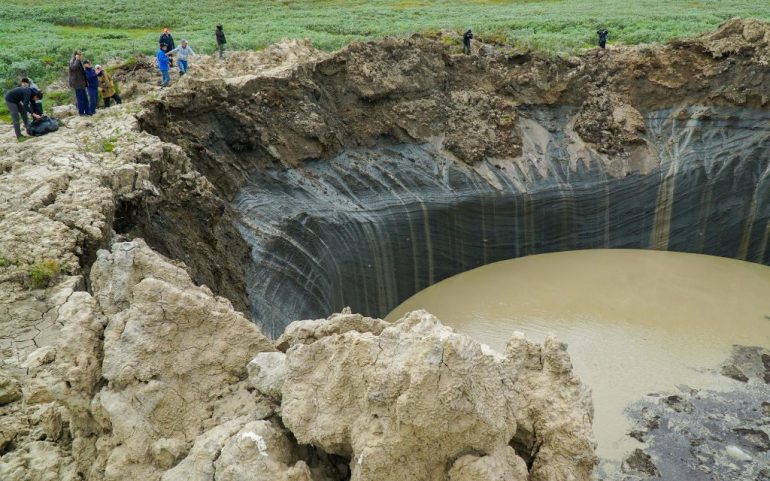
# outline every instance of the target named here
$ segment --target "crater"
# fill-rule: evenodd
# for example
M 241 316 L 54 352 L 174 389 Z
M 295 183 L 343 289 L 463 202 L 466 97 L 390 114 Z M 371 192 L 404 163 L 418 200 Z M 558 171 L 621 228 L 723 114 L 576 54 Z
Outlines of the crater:
M 707 254 L 766 263 L 770 204 L 769 140 L 765 132 L 749 126 L 768 125 L 770 117 L 763 112 L 731 109 L 713 109 L 709 120 L 682 118 L 682 112 L 658 111 L 647 114 L 647 164 L 656 165 L 646 173 L 636 169 L 619 176 L 609 174 L 598 157 L 570 155 L 571 139 L 568 135 L 569 110 L 534 115 L 520 124 L 524 145 L 521 160 L 486 160 L 472 166 L 459 162 L 432 144 L 412 145 L 396 144 L 349 151 L 327 161 L 306 163 L 301 168 L 258 171 L 237 193 L 232 204 L 240 214 L 239 230 L 252 249 L 246 276 L 252 316 L 274 337 L 292 320 L 324 317 L 345 307 L 381 318 L 409 296 L 447 277 L 492 262 L 548 252 L 603 248 L 655 249 Z
M 767 264 L 770 229 L 770 155 L 767 73 L 756 67 L 762 45 L 745 42 L 742 22 L 730 22 L 718 32 L 692 41 L 652 48 L 589 53 L 573 59 L 548 59 L 533 55 L 522 63 L 501 50 L 485 46 L 477 56 L 454 55 L 441 41 L 417 37 L 351 45 L 335 53 L 322 53 L 297 40 L 274 46 L 256 56 L 246 56 L 229 78 L 188 78 L 187 88 L 174 89 L 148 104 L 139 119 L 142 128 L 180 147 L 215 189 L 213 199 L 184 185 L 148 215 L 131 208 L 131 233 L 146 233 L 152 246 L 185 262 L 200 281 L 232 299 L 275 339 L 292 320 L 324 317 L 347 306 L 366 315 L 382 317 L 410 295 L 454 274 L 496 261 L 540 253 L 597 248 L 639 248 L 710 254 Z M 706 54 L 727 40 L 745 46 L 740 55 L 724 57 Z
M 147 213 L 141 204 L 126 206 L 126 233 L 149 233 L 148 242 L 162 252 L 184 260 L 197 279 L 232 300 L 274 339 L 294 320 L 320 318 L 348 307 L 367 316 L 382 317 L 415 293 L 455 274 L 494 262 L 537 254 L 588 249 L 645 249 L 706 254 L 769 265 L 770 213 L 770 93 L 766 57 L 770 31 L 756 41 L 756 24 L 730 20 L 715 33 L 663 46 L 594 51 L 567 60 L 515 54 L 487 45 L 474 56 L 455 55 L 442 41 L 418 37 L 355 44 L 335 53 L 321 53 L 296 40 L 236 58 L 229 76 L 191 77 L 147 105 L 139 117 L 140 127 L 179 147 L 212 189 L 180 183 Z M 641 462 L 625 463 L 632 472 Z M 528 439 L 511 441 L 526 448 Z M 647 439 L 641 429 L 633 439 Z

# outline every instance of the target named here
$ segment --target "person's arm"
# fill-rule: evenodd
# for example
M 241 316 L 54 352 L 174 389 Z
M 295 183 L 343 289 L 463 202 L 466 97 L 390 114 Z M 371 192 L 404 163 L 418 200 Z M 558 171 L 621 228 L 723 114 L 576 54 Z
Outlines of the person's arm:
M 181 47 L 176 47 L 171 50 L 171 51 L 165 53 L 168 55 L 170 55 L 178 51 Z
M 35 119 L 39 117 L 36 113 L 32 105 L 32 99 L 31 90 L 27 89 L 29 90 L 23 94 L 23 98 L 21 103 L 23 108 L 26 112 L 31 114 Z
M 193 47 L 188 47 L 192 56 L 196 56 L 197 55 L 192 48 Z

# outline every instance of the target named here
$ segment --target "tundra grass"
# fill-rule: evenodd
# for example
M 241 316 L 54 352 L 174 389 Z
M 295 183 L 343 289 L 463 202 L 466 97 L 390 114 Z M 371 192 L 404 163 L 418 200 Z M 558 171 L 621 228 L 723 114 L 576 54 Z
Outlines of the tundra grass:
M 21 76 L 29 76 L 44 85 L 64 77 L 71 52 L 77 48 L 96 64 L 117 58 L 128 58 L 134 53 L 154 54 L 161 27 L 168 24 L 177 43 L 185 37 L 197 52 L 212 53 L 215 49 L 214 26 L 221 21 L 227 36 L 229 49 L 258 49 L 284 38 L 309 38 L 321 49 L 336 49 L 352 41 L 448 29 L 460 32 L 470 25 L 478 37 L 508 41 L 555 55 L 571 54 L 594 45 L 596 27 L 603 26 L 610 30 L 610 43 L 631 44 L 665 41 L 675 37 L 690 37 L 712 29 L 728 18 L 735 16 L 770 19 L 767 0 L 635 0 L 572 0 L 568 1 L 530 0 L 442 0 L 199 0 L 184 2 L 159 2 L 155 0 L 3 0 L 0 4 L 0 83 L 7 89 Z

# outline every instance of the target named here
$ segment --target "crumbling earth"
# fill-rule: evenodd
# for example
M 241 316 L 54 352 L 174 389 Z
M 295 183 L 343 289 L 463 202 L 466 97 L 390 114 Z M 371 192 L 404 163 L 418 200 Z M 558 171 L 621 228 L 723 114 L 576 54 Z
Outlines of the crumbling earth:
M 249 303 L 242 284 L 249 251 L 234 226 L 231 195 L 252 170 L 275 164 L 291 169 L 385 137 L 398 142 L 433 142 L 464 163 L 503 158 L 522 160 L 520 126 L 529 106 L 565 104 L 576 110 L 570 134 L 578 151 L 590 152 L 612 176 L 645 168 L 635 160 L 644 131 L 638 112 L 694 105 L 734 105 L 767 109 L 770 27 L 762 22 L 731 20 L 710 35 L 665 45 L 625 47 L 558 60 L 487 45 L 465 57 L 437 38 L 412 37 L 353 44 L 335 53 L 318 52 L 302 41 L 285 42 L 258 53 L 238 52 L 225 63 L 206 58 L 172 88 L 159 94 L 148 86 L 148 66 L 115 74 L 144 103 L 127 102 L 90 118 L 68 118 L 59 132 L 16 145 L 7 125 L 0 132 L 0 477 L 9 481 L 70 480 L 280 480 L 400 479 L 453 480 L 529 479 L 534 480 L 591 479 L 597 461 L 590 431 L 591 405 L 588 393 L 572 373 L 565 348 L 553 338 L 541 346 L 516 336 L 504 353 L 495 353 L 445 327 L 428 313 L 416 312 L 393 325 L 349 313 L 293 326 L 275 343 L 243 315 Z M 751 476 L 765 476 L 768 407 L 760 403 L 724 437 L 735 449 L 719 450 L 698 433 L 680 456 L 703 473 L 730 477 L 751 456 Z M 648 444 L 624 463 L 628 477 L 668 472 L 658 453 L 670 430 L 652 426 L 669 415 L 673 427 L 692 423 L 692 412 L 719 410 L 719 399 L 669 393 L 645 413 L 647 425 L 636 434 Z M 761 387 L 752 371 L 737 364 L 725 371 L 739 383 L 741 376 Z

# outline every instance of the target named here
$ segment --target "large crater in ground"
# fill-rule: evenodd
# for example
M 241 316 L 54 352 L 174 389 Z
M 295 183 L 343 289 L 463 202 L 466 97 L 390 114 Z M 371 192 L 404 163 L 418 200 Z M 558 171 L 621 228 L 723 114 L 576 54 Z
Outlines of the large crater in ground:
M 407 297 L 449 276 L 495 261 L 548 252 L 595 248 L 646 248 L 710 254 L 767 263 L 770 210 L 770 139 L 761 126 L 770 126 L 770 115 L 764 112 L 732 109 L 711 109 L 708 119 L 674 117 L 670 110 L 646 114 L 649 148 L 661 162 L 647 172 L 635 171 L 621 177 L 610 176 L 597 158 L 583 165 L 570 156 L 570 138 L 565 135 L 567 111 L 542 113 L 522 122 L 525 158 L 533 162 L 486 161 L 472 167 L 452 159 L 433 145 L 382 145 L 372 149 L 351 150 L 328 161 L 309 163 L 300 169 L 260 171 L 252 176 L 235 197 L 234 205 L 242 215 L 240 229 L 252 248 L 246 279 L 253 317 L 273 335 L 279 335 L 289 320 L 322 317 L 350 305 L 354 311 L 382 318 Z
M 185 246 L 185 261 L 198 278 L 220 292 L 247 294 L 253 319 L 276 337 L 291 320 L 324 317 L 345 307 L 379 318 L 414 293 L 446 277 L 494 261 L 539 253 L 590 248 L 647 248 L 710 254 L 767 263 L 770 231 L 770 114 L 766 107 L 770 89 L 761 55 L 769 37 L 746 38 L 754 23 L 728 22 L 720 31 L 693 41 L 652 48 L 632 48 L 555 60 L 484 46 L 473 56 L 456 55 L 442 42 L 417 37 L 354 45 L 333 54 L 319 53 L 299 43 L 275 47 L 258 57 L 245 57 L 243 69 L 227 78 L 190 78 L 185 89 L 176 89 L 150 104 L 140 119 L 143 128 L 179 145 L 216 187 L 234 227 L 222 235 L 207 233 L 207 223 L 163 237 L 185 209 L 158 209 L 149 216 L 136 215 L 128 229 L 144 235 L 161 250 L 174 255 L 175 237 Z M 224 279 L 244 279 L 241 287 Z

